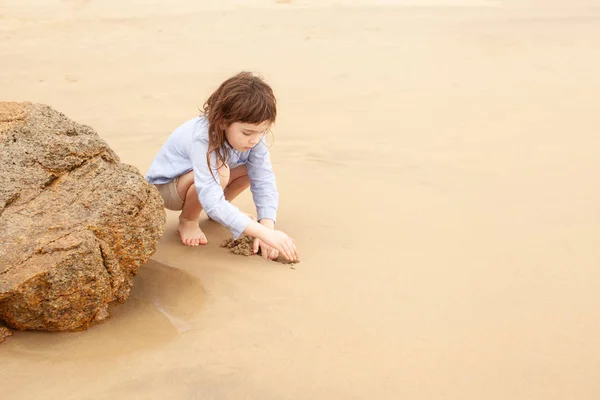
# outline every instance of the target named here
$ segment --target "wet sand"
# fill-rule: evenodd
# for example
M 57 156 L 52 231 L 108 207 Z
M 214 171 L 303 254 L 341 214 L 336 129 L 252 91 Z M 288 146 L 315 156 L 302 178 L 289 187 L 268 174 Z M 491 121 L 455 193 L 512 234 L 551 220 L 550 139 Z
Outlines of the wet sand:
M 270 81 L 279 99 L 279 119 L 273 133 L 272 156 L 281 196 L 278 226 L 296 239 L 303 261 L 294 268 L 255 257 L 240 257 L 219 246 L 229 232 L 205 218 L 201 221 L 211 243 L 203 248 L 184 248 L 174 234 L 177 214 L 169 212 L 167 231 L 152 261 L 141 270 L 129 301 L 113 310 L 113 319 L 84 333 L 16 333 L 0 346 L 0 388 L 5 399 L 394 399 L 579 400 L 600 398 L 600 249 L 599 174 L 600 8 L 589 1 L 476 2 L 481 6 L 451 7 L 450 0 L 426 7 L 390 6 L 391 1 L 310 2 L 228 2 L 156 1 L 0 0 L 0 100 L 25 100 L 49 104 L 75 120 L 93 126 L 122 158 L 145 173 L 162 142 L 176 126 L 192 116 L 216 84 L 243 68 L 260 72 Z M 244 211 L 253 212 L 249 192 L 234 202 Z

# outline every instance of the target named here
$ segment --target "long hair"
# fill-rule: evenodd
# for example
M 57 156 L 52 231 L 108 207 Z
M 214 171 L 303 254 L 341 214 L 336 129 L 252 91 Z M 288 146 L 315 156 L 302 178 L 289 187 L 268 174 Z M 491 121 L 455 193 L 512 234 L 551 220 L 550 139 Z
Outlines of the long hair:
M 215 153 L 217 169 L 228 162 L 228 153 L 225 145 L 226 141 L 225 130 L 234 122 L 257 124 L 267 121 L 271 124 L 275 122 L 276 116 L 276 100 L 271 88 L 263 79 L 248 72 L 242 72 L 223 82 L 219 87 L 208 99 L 203 105 L 202 112 L 208 120 L 208 132 L 209 142 L 207 154 L 207 163 L 214 179 L 210 161 L 210 153 Z

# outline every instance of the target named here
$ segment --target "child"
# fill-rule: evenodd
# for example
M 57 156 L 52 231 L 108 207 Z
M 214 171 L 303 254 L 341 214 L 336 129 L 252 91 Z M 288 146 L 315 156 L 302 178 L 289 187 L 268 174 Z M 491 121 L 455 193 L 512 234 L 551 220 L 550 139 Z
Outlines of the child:
M 294 241 L 283 232 L 274 229 L 279 197 L 264 136 L 276 119 L 276 100 L 270 86 L 251 73 L 243 72 L 226 80 L 208 99 L 204 105 L 202 115 L 184 123 L 171 134 L 152 163 L 146 178 L 150 183 L 155 184 L 163 199 L 167 209 L 180 211 L 178 231 L 183 245 L 194 246 L 207 244 L 207 239 L 199 226 L 200 213 L 204 209 L 209 218 L 229 228 L 235 239 L 244 234 L 254 237 L 254 253 L 260 249 L 263 257 L 274 261 L 280 254 L 290 261 L 297 261 L 298 255 Z M 249 186 L 258 213 L 258 222 L 229 203 Z

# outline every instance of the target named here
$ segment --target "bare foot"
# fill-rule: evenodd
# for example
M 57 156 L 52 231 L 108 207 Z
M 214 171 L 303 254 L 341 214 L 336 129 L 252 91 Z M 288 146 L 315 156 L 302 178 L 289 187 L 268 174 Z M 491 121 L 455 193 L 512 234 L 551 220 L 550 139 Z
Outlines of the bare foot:
M 187 246 L 191 246 L 206 245 L 208 242 L 206 236 L 203 232 L 199 227 L 199 220 L 186 220 L 180 218 L 180 221 L 177 232 L 179 233 L 182 243 Z

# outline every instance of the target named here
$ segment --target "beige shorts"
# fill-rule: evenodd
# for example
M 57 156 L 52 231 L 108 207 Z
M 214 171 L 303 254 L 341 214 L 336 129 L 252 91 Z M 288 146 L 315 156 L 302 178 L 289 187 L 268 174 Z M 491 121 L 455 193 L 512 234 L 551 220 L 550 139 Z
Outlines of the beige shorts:
M 162 197 L 164 202 L 165 208 L 176 211 L 182 210 L 183 205 L 184 201 L 179 196 L 176 188 L 179 177 L 178 177 L 173 180 L 167 183 L 163 184 L 157 184 L 155 185 Z

